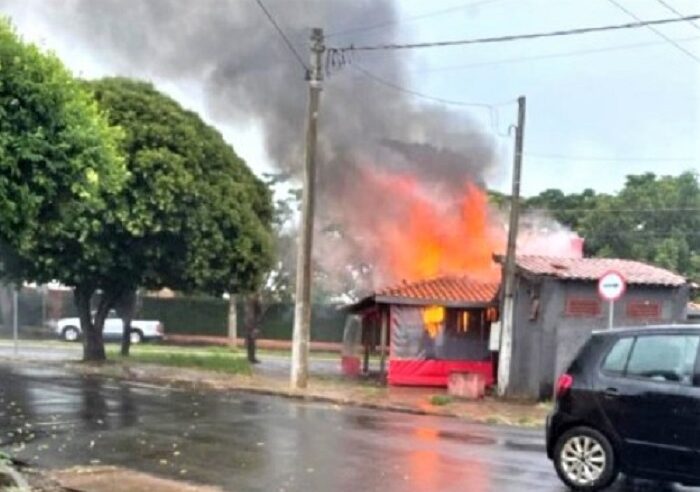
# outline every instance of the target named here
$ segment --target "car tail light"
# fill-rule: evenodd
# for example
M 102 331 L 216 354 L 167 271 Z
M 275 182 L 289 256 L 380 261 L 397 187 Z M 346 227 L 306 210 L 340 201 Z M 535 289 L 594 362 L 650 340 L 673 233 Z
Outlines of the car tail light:
M 573 385 L 574 379 L 570 374 L 564 374 L 559 377 L 556 386 L 556 397 L 559 398 L 566 394 Z

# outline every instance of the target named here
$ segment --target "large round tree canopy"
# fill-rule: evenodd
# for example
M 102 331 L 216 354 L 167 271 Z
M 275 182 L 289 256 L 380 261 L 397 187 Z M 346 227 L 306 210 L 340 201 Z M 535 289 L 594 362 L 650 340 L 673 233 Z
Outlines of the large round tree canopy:
M 204 123 L 198 115 L 185 109 L 148 83 L 122 78 L 109 78 L 86 83 L 113 125 L 120 127 L 124 133 L 123 148 L 129 174 L 120 201 L 112 207 L 120 212 L 123 228 L 116 227 L 104 240 L 114 245 L 114 255 L 119 256 L 119 273 L 112 276 L 111 282 L 122 281 L 127 285 L 136 277 L 139 285 L 154 288 L 165 286 L 179 290 L 215 293 L 249 291 L 257 287 L 271 263 L 271 223 L 273 211 L 270 193 L 215 129 Z
M 41 52 L 36 46 L 23 42 L 6 20 L 0 20 L 0 275 L 10 279 L 44 281 L 56 279 L 70 285 L 80 282 L 86 273 L 97 271 L 102 260 L 100 250 L 91 248 L 84 238 L 100 232 L 103 223 L 112 220 L 104 204 L 111 194 L 118 193 L 126 176 L 124 165 L 117 148 L 119 132 L 108 125 L 91 96 L 71 75 L 55 56 Z M 100 213 L 102 220 L 96 220 L 96 213 Z

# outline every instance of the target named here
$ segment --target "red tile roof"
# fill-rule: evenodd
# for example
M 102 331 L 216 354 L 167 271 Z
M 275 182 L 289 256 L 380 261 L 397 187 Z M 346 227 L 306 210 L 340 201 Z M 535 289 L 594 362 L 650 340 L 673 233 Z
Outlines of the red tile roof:
M 614 270 L 620 273 L 629 284 L 637 284 L 679 286 L 686 284 L 687 279 L 668 270 L 637 261 L 619 259 L 597 258 L 563 258 L 540 256 L 518 256 L 517 263 L 519 269 L 537 275 L 546 275 L 565 280 L 588 280 L 595 281 L 607 271 Z
M 496 301 L 500 285 L 500 282 L 485 282 L 477 281 L 465 276 L 444 276 L 410 283 L 407 282 L 378 290 L 372 296 L 376 302 L 384 303 L 423 304 L 431 303 L 455 306 L 466 305 L 487 305 Z

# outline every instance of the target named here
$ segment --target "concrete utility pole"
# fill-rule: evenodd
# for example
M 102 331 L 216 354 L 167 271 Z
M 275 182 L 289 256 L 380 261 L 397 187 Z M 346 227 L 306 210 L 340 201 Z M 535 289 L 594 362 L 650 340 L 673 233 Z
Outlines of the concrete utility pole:
M 323 29 L 313 28 L 311 34 L 311 65 L 308 72 L 309 94 L 306 133 L 304 175 L 301 220 L 301 226 L 299 230 L 297 263 L 295 309 L 292 351 L 291 374 L 291 389 L 305 389 L 308 381 L 308 363 L 310 336 L 311 306 L 311 278 L 313 230 L 315 199 L 315 182 L 317 127 L 322 77 L 322 55 L 325 51 Z
M 520 194 L 521 174 L 526 106 L 526 99 L 521 95 L 518 99 L 518 121 L 516 129 L 512 184 L 511 203 L 507 249 L 505 260 L 503 310 L 501 314 L 501 329 L 498 372 L 498 392 L 500 396 L 505 396 L 509 388 L 511 367 L 511 360 L 513 344 L 514 299 L 516 264 L 516 251 L 520 206 Z

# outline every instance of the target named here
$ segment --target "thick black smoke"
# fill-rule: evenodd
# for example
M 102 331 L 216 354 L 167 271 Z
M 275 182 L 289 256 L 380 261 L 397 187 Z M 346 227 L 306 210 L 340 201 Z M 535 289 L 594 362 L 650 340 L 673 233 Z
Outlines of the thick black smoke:
M 283 44 L 253 0 L 61 0 L 0 0 L 0 8 L 9 13 L 18 8 L 31 9 L 33 15 L 44 17 L 56 32 L 114 68 L 115 72 L 155 79 L 196 81 L 204 84 L 209 112 L 216 120 L 263 125 L 268 153 L 281 169 L 299 170 L 301 164 L 306 88 L 303 71 Z M 320 146 L 322 154 L 321 165 L 327 173 L 330 163 L 352 160 L 359 150 L 375 155 L 382 141 L 433 145 L 436 151 L 428 176 L 435 176 L 445 180 L 481 169 L 492 161 L 492 147 L 470 122 L 441 108 L 419 104 L 409 96 L 376 84 L 353 69 L 351 64 L 326 80 L 322 100 Z M 351 27 L 391 22 L 398 16 L 393 2 L 382 0 L 267 0 L 267 4 L 306 61 L 310 26 L 320 26 L 330 33 Z M 411 61 L 409 53 L 386 52 L 356 59 L 362 66 L 406 85 L 404 68 Z M 395 39 L 395 23 L 378 30 L 328 39 L 326 45 L 343 44 L 364 39 Z M 407 153 L 404 147 L 401 157 L 405 160 Z
M 19 9 L 42 18 L 56 34 L 113 68 L 114 73 L 155 80 L 202 84 L 210 119 L 217 121 L 260 126 L 263 130 L 268 153 L 280 170 L 298 174 L 302 166 L 307 89 L 303 71 L 253 0 L 0 0 L 0 9 L 10 15 Z M 369 191 L 357 186 L 361 167 L 375 166 L 392 171 L 410 173 L 425 183 L 461 192 L 466 180 L 483 182 L 482 175 L 495 159 L 493 140 L 462 112 L 458 113 L 421 101 L 365 78 L 351 63 L 325 79 L 321 102 L 319 145 L 319 216 L 342 224 L 345 211 L 334 208 L 335 196 L 363 200 Z M 387 24 L 383 29 L 327 39 L 326 45 L 344 45 L 353 41 L 398 41 L 396 5 L 391 0 L 265 0 L 267 5 L 306 62 L 310 27 L 323 27 L 327 33 L 380 23 Z M 409 87 L 405 69 L 411 61 L 411 53 L 386 52 L 356 57 L 353 63 Z

